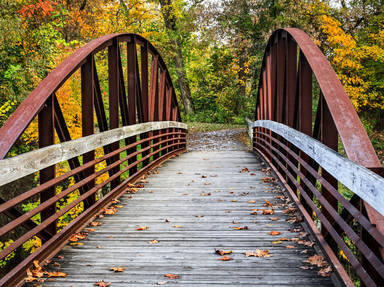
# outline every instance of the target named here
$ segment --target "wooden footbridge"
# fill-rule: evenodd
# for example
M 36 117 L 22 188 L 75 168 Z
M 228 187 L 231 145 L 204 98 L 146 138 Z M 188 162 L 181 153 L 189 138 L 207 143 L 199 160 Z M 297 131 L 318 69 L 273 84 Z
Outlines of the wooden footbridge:
M 112 34 L 97 39 L 82 47 L 49 74 L 18 108 L 0 130 L 0 182 L 1 188 L 0 215 L 7 219 L 0 229 L 0 242 L 8 242 L 0 252 L 2 275 L 0 286 L 145 286 L 169 285 L 190 286 L 345 286 L 384 286 L 384 276 L 384 187 L 383 170 L 366 133 L 341 84 L 326 58 L 305 33 L 297 29 L 281 29 L 273 33 L 267 45 L 260 74 L 255 120 L 247 122 L 253 150 L 187 151 L 187 126 L 181 122 L 176 96 L 166 65 L 157 51 L 146 39 L 134 34 Z M 76 72 L 81 73 L 81 119 L 82 137 L 72 138 L 68 128 L 68 115 L 63 114 L 57 92 L 67 79 Z M 36 119 L 38 123 L 39 148 L 17 156 L 7 156 L 24 131 Z M 108 75 L 98 75 L 98 54 L 107 52 Z M 23 254 L 22 249 L 32 239 L 40 240 L 42 245 L 29 254 Z M 103 95 L 99 78 L 108 80 L 108 95 Z M 34 186 L 23 184 L 33 174 L 40 182 Z M 56 173 L 57 165 L 69 167 L 65 173 Z M 13 189 L 18 190 L 11 196 L 6 192 Z M 25 211 L 25 204 L 35 204 Z

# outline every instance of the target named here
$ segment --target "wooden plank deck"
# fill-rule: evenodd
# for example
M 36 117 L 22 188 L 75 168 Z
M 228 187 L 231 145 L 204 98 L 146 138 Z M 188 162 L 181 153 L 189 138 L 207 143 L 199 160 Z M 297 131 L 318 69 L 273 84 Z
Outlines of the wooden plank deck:
M 274 197 L 282 194 L 276 184 L 265 182 L 261 179 L 267 175 L 260 170 L 264 167 L 255 155 L 247 151 L 219 151 L 211 152 L 193 151 L 172 159 L 167 162 L 148 178 L 144 188 L 134 195 L 126 194 L 121 197 L 119 205 L 123 205 L 116 214 L 97 219 L 103 225 L 95 227 L 95 232 L 90 232 L 85 240 L 80 241 L 83 245 L 67 246 L 55 257 L 47 268 L 49 270 L 59 270 L 66 273 L 66 277 L 40 283 L 44 286 L 92 286 L 98 281 L 112 282 L 110 286 L 155 286 L 159 285 L 196 286 L 333 286 L 332 280 L 317 275 L 319 268 L 303 270 L 299 266 L 310 266 L 304 260 L 316 253 L 315 249 L 289 241 L 271 243 L 282 237 L 291 238 L 298 237 L 303 228 L 303 223 L 290 223 L 285 220 L 290 217 L 282 212 L 287 206 L 279 206 L 285 202 Z M 265 209 L 265 199 L 274 204 L 275 216 L 279 217 L 279 221 L 270 221 L 271 215 L 263 215 L 259 210 L 257 215 L 251 215 L 251 209 Z M 214 248 L 225 250 L 233 250 L 231 262 L 218 260 L 221 256 L 215 253 Z M 257 249 L 268 250 L 272 257 L 246 257 L 245 253 Z M 118 273 L 111 271 L 111 267 L 124 267 L 124 272 Z M 175 274 L 180 278 L 172 280 L 163 276 L 168 273 Z M 148 230 L 137 232 L 136 228 L 148 225 Z M 282 232 L 277 236 L 269 235 L 272 230 Z M 248 226 L 248 230 L 234 230 L 233 227 L 243 227 Z M 148 244 L 152 240 L 157 240 L 158 244 Z M 240 173 L 243 168 L 247 168 L 249 172 Z M 285 245 L 294 245 L 293 249 L 288 249 Z M 306 240 L 312 239 L 307 235 Z

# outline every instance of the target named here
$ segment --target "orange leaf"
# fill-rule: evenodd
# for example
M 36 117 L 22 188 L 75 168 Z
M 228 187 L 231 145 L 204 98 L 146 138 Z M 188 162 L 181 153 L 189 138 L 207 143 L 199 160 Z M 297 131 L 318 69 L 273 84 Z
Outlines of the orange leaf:
M 107 287 L 111 285 L 111 282 L 104 282 L 104 280 L 94 283 L 94 286 L 103 287 Z
M 274 210 L 272 209 L 266 209 L 268 210 L 263 210 L 263 214 L 266 215 L 273 215 L 274 214 Z
M 230 261 L 234 259 L 232 257 L 223 256 L 217 260 L 226 261 Z
M 273 255 L 269 254 L 269 250 L 262 250 L 258 249 L 254 251 L 249 251 L 245 253 L 245 256 L 248 257 L 252 256 L 257 257 L 270 257 Z
M 248 226 L 243 226 L 245 227 L 233 227 L 234 230 L 248 230 Z
M 279 235 L 282 233 L 278 231 L 272 231 L 270 232 L 269 233 L 269 234 L 274 236 Z
M 112 267 L 111 270 L 115 272 L 123 272 L 124 271 L 124 267 Z
M 215 248 L 215 252 L 220 255 L 223 256 L 227 254 L 231 254 L 232 252 L 232 250 L 227 251 L 216 249 Z
M 273 221 L 278 221 L 279 219 L 279 217 L 270 217 L 270 220 Z
M 164 274 L 164 276 L 170 279 L 179 279 L 179 275 L 173 274 Z
M 136 228 L 137 231 L 149 230 L 147 229 L 150 227 L 146 226 L 144 226 Z
M 67 275 L 66 273 L 57 271 L 58 272 L 46 272 L 49 278 L 50 277 L 66 277 Z

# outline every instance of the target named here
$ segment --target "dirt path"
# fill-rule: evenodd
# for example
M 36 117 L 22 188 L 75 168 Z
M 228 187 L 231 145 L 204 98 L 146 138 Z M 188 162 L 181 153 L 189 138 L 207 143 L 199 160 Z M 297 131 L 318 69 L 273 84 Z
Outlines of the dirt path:
M 246 137 L 246 133 L 244 129 L 231 129 L 229 130 L 224 130 L 205 132 L 196 133 L 188 134 L 188 147 L 187 145 L 189 151 L 198 151 L 196 150 L 205 151 L 216 151 L 239 150 L 249 150 L 245 143 Z

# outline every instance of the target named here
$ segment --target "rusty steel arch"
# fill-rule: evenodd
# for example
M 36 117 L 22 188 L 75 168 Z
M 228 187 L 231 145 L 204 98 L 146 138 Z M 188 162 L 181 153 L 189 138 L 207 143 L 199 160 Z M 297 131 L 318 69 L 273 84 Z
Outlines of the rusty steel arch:
M 41 82 L 21 104 L 0 129 L 0 160 L 4 159 L 15 143 L 34 119 L 38 119 L 39 148 L 43 148 L 54 157 L 65 145 L 68 155 L 64 160 L 69 163 L 70 171 L 58 176 L 55 169 L 56 161 L 51 166 L 32 163 L 37 160 L 31 151 L 30 166 L 38 166 L 40 184 L 6 201 L 0 197 L 0 213 L 10 219 L 8 223 L 0 228 L 1 237 L 22 226 L 25 231 L 9 246 L 0 251 L 0 260 L 4 258 L 34 236 L 40 237 L 43 243 L 42 247 L 27 257 L 3 277 L 0 281 L 0 286 L 16 286 L 24 279 L 26 272 L 34 260 L 43 261 L 58 251 L 73 233 L 78 231 L 93 217 L 99 213 L 129 186 L 163 161 L 186 150 L 186 125 L 182 124 L 175 91 L 166 65 L 159 52 L 149 41 L 138 35 L 127 33 L 119 33 L 106 35 L 90 42 L 77 50 L 52 71 Z M 56 93 L 71 76 L 79 71 L 81 75 L 81 138 L 88 137 L 79 145 L 78 141 L 72 139 Z M 106 76 L 108 84 L 108 99 L 103 99 L 99 77 L 96 65 L 95 54 L 107 50 L 108 71 Z M 81 202 L 85 210 L 58 233 L 57 220 Z M 18 208 L 23 202 L 39 195 L 40 204 L 29 212 L 24 213 Z M 58 201 L 76 190 L 81 195 L 59 211 L 57 207 Z M 85 149 L 84 153 L 76 152 L 88 145 L 86 141 L 93 141 L 93 148 Z M 41 223 L 32 221 L 31 214 L 41 214 Z M 95 152 L 96 148 L 103 148 L 104 155 L 96 159 Z M 104 173 L 109 176 L 100 183 L 96 183 L 96 178 Z M 107 188 L 103 197 L 96 198 L 96 191 Z M 96 165 L 105 161 L 106 167 L 97 172 Z M 64 186 L 61 193 L 56 193 L 56 187 L 59 183 Z M 102 140 L 102 135 L 111 136 L 108 143 Z M 70 177 L 74 177 L 75 185 L 67 185 Z M 62 144 L 55 144 L 55 131 Z M 118 140 L 111 143 L 112 138 Z
M 338 151 L 340 137 L 346 156 L 351 160 L 383 176 L 383 169 L 365 130 L 345 90 L 328 60 L 321 51 L 306 33 L 296 28 L 277 29 L 269 38 L 264 55 L 259 80 L 259 88 L 257 94 L 255 120 L 269 120 L 284 124 L 320 141 L 331 149 Z M 259 126 L 254 131 L 253 147 L 263 155 L 265 159 L 273 165 L 275 170 L 303 207 L 313 228 L 313 200 L 317 182 L 321 187 L 321 195 L 336 212 L 340 203 L 337 199 L 338 181 L 304 153 L 277 134 L 268 129 Z M 376 257 L 382 262 L 382 244 L 377 244 L 377 239 L 381 240 L 384 233 L 384 219 L 378 212 L 362 200 L 355 194 L 347 204 L 348 208 L 361 209 L 363 214 L 351 216 L 346 220 L 349 224 L 358 216 L 366 216 L 371 224 L 361 228 L 360 238 L 371 250 L 361 250 L 361 259 L 358 264 L 355 260 L 352 265 L 364 283 L 370 286 L 376 284 L 382 280 L 383 273 L 382 266 L 374 267 L 367 257 Z M 342 268 L 337 258 L 339 248 L 329 232 L 322 223 L 321 232 L 326 252 L 331 256 L 335 266 Z M 328 227 L 337 225 L 333 234 L 346 232 L 337 224 L 344 223 L 344 218 L 336 219 L 330 215 L 329 210 L 322 205 L 324 217 L 329 221 Z M 352 283 L 345 272 L 338 273 L 345 282 Z M 381 235 L 374 240 L 370 233 L 373 229 Z M 318 93 L 314 93 L 314 82 L 318 87 Z

